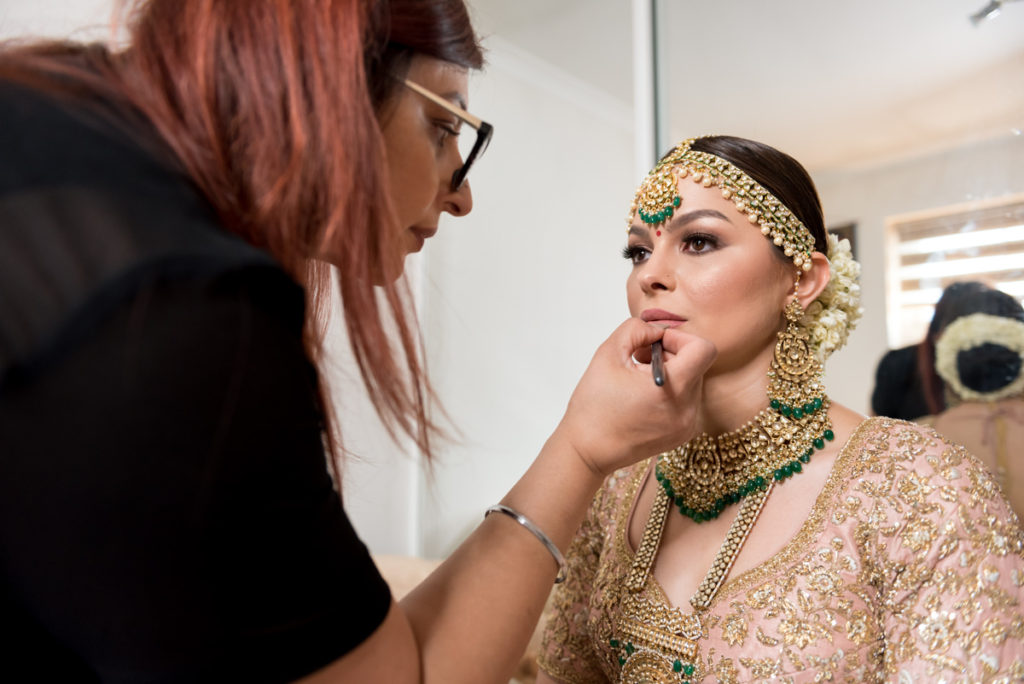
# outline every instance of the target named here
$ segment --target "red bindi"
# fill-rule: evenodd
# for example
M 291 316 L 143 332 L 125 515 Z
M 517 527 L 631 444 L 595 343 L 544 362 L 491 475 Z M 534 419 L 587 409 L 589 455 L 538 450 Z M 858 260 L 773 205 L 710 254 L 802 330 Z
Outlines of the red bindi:
M 661 231 L 659 230 L 656 231 L 656 236 L 660 237 L 661 235 Z

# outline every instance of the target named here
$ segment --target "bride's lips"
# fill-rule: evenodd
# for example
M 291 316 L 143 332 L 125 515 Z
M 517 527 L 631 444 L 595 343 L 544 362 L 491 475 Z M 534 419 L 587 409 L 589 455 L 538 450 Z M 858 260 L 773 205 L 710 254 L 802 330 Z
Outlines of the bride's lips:
M 641 312 L 641 319 L 647 322 L 668 327 L 676 327 L 687 320 L 677 315 L 660 309 L 648 309 Z

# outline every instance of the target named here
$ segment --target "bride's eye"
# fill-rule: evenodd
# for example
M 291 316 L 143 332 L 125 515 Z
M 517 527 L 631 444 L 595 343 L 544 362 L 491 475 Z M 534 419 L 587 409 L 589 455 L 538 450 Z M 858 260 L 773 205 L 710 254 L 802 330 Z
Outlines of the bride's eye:
M 712 235 L 701 233 L 694 233 L 687 236 L 684 240 L 684 245 L 687 251 L 699 254 L 711 251 L 718 246 L 717 240 Z
M 626 259 L 630 261 L 635 265 L 639 264 L 649 258 L 650 252 L 647 248 L 637 245 L 629 245 L 623 249 L 622 256 Z

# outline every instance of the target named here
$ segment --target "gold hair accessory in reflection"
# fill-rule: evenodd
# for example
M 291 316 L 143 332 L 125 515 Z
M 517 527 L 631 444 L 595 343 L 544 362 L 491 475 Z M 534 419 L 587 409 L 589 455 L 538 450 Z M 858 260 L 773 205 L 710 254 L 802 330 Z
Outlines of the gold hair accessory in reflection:
M 982 313 L 976 313 L 958 318 L 945 329 L 936 343 L 936 370 L 958 398 L 967 401 L 981 401 L 992 402 L 1024 393 L 1024 321 L 1013 318 Z M 983 347 L 986 354 L 989 368 L 993 370 L 972 379 L 970 388 L 961 376 L 959 361 L 961 353 L 981 353 Z
M 715 437 L 704 434 L 673 450 L 659 455 L 655 473 L 662 489 L 682 514 L 698 523 L 717 518 L 726 507 L 764 491 L 773 482 L 780 482 L 802 471 L 816 449 L 820 450 L 835 437 L 828 414 L 830 403 L 821 381 L 822 367 L 811 349 L 807 333 L 798 323 L 804 311 L 795 297 L 785 308 L 786 328 L 778 336 L 768 382 L 769 406 L 738 430 Z
M 810 232 L 790 210 L 769 192 L 739 168 L 726 160 L 708 153 L 692 150 L 691 145 L 698 138 L 692 138 L 681 143 L 652 169 L 637 191 L 626 224 L 630 224 L 635 213 L 647 225 L 654 226 L 668 221 L 683 202 L 677 190 L 679 180 L 686 178 L 705 187 L 718 186 L 724 198 L 731 200 L 739 212 L 745 214 L 751 223 L 759 226 L 763 234 L 784 251 L 797 267 L 805 271 L 811 268 L 810 256 L 814 249 L 815 241 Z

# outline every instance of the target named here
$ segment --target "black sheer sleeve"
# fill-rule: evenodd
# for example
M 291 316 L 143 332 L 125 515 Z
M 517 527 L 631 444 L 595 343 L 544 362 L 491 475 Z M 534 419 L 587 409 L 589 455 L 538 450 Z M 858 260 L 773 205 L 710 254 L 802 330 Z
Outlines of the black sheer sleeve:
M 11 376 L 0 388 L 0 548 L 4 581 L 0 601 L 0 633 L 17 635 L 5 645 L 10 668 L 34 673 L 31 680 L 130 682 L 211 681 L 286 681 L 310 673 L 354 648 L 380 625 L 390 605 L 390 593 L 346 517 L 325 465 L 315 373 L 301 345 L 301 313 L 286 305 L 277 280 L 243 268 L 235 272 L 199 277 L 151 277 L 89 332 L 30 372 Z

